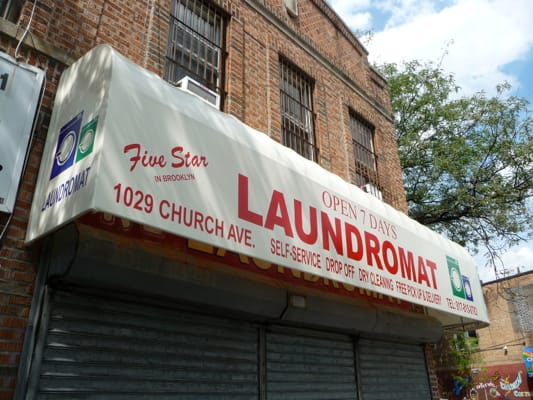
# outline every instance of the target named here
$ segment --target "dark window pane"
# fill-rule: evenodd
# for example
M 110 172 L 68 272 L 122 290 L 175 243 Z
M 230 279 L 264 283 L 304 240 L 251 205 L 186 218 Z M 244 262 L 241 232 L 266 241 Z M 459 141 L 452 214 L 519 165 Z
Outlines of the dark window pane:
M 280 80 L 280 109 L 282 121 L 282 143 L 286 146 L 294 150 L 303 156 L 313 161 L 317 161 L 317 150 L 314 129 L 314 121 L 312 105 L 312 93 L 313 81 L 302 72 L 286 60 L 281 59 L 279 68 Z
M 356 185 L 361 186 L 369 184 L 379 187 L 379 181 L 377 171 L 377 157 L 374 150 L 374 128 L 369 124 L 354 113 L 350 111 L 350 128 L 352 139 L 353 152 L 355 161 L 355 169 L 356 173 L 355 180 Z
M 222 14 L 212 6 L 200 0 L 174 0 L 170 22 L 167 56 L 167 62 L 165 70 L 165 78 L 172 82 L 178 81 L 184 77 L 189 76 L 217 93 L 222 93 L 221 71 L 223 64 L 222 56 L 223 34 L 225 21 Z
M 16 23 L 18 20 L 23 2 L 18 0 L 0 0 L 0 18 L 6 19 L 12 22 Z

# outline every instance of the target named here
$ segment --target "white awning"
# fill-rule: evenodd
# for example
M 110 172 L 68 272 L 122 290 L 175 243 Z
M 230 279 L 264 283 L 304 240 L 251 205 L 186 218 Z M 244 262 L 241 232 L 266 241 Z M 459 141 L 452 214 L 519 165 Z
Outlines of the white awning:
M 489 322 L 476 269 L 472 259 L 465 249 L 423 226 L 379 200 L 236 119 L 213 108 L 197 97 L 178 89 L 123 57 L 106 44 L 94 49 L 65 71 L 59 85 L 35 194 L 27 237 L 28 243 L 90 211 L 101 211 L 230 250 L 425 306 L 446 325 Z

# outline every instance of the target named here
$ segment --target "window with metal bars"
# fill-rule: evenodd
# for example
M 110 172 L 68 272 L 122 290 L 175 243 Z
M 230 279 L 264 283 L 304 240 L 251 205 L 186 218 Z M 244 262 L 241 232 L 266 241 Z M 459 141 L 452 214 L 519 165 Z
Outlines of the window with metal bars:
M 362 187 L 370 183 L 379 188 L 379 181 L 377 171 L 377 157 L 374 150 L 374 128 L 368 123 L 362 119 L 354 112 L 350 112 L 350 129 L 352 137 L 352 143 L 355 162 L 355 185 Z
M 6 19 L 12 22 L 17 22 L 19 17 L 22 5 L 22 0 L 0 0 L 0 18 Z
M 226 21 L 225 13 L 214 6 L 200 0 L 174 0 L 172 3 L 167 54 L 167 60 L 165 70 L 165 79 L 171 82 L 177 82 L 186 76 L 188 76 L 219 94 L 223 92 L 222 88 L 223 76 L 224 54 L 223 48 L 224 44 L 224 36 Z
M 294 150 L 301 155 L 306 158 L 316 162 L 318 158 L 318 152 L 314 129 L 314 119 L 312 95 L 313 87 L 313 80 L 286 59 L 281 58 L 279 67 L 280 83 L 281 137 L 284 145 Z

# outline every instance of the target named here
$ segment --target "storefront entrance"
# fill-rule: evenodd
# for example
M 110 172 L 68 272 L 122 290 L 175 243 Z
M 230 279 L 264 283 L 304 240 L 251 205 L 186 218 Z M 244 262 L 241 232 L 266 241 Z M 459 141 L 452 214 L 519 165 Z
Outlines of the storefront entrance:
M 32 399 L 238 399 L 290 400 L 361 399 L 365 400 L 406 399 L 422 400 L 431 399 L 422 346 L 355 338 L 351 335 L 248 321 L 221 315 L 207 315 L 200 309 L 188 307 L 184 304 L 177 310 L 151 299 L 78 288 L 47 290 L 27 398 Z

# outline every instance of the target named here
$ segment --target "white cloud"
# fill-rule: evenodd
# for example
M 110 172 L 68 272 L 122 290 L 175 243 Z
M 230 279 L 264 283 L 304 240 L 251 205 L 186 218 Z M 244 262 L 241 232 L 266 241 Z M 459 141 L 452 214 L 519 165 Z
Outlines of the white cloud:
M 368 11 L 357 11 L 360 10 L 364 10 L 370 6 L 370 0 L 332 0 L 331 5 L 347 25 L 351 29 L 355 31 L 360 30 L 366 30 L 371 28 L 372 24 L 372 14 Z
M 531 243 L 529 247 L 525 245 L 520 246 L 511 249 L 507 252 L 503 254 L 502 261 L 503 259 L 503 264 L 511 268 L 519 268 L 521 272 L 528 271 L 533 269 L 533 243 Z
M 447 70 L 455 74 L 456 80 L 466 93 L 479 90 L 494 93 L 495 85 L 507 80 L 516 88 L 520 82 L 514 77 L 506 74 L 501 70 L 505 65 L 521 58 L 533 47 L 533 24 L 529 21 L 533 15 L 533 0 L 458 0 L 437 12 L 432 11 L 431 5 L 437 2 L 421 1 L 406 1 L 404 11 L 397 7 L 403 5 L 397 2 L 391 9 L 396 10 L 383 31 L 377 32 L 368 46 L 371 60 L 379 62 L 409 60 L 413 59 L 439 61 L 447 49 L 448 54 L 444 58 L 442 66 Z M 419 7 L 418 13 L 415 6 Z
M 375 3 L 376 8 L 383 12 L 387 13 L 391 15 L 385 26 L 388 28 L 408 23 L 415 18 L 424 15 L 428 15 L 434 13 L 436 4 L 442 2 L 442 0 L 387 0 L 383 0 Z
M 370 29 L 372 25 L 372 17 L 370 13 L 366 12 L 367 13 L 359 13 L 351 15 L 347 21 L 345 20 L 346 24 L 352 29 L 358 31 L 364 31 Z
M 516 246 L 508 250 L 501 255 L 501 263 L 498 263 L 497 268 L 499 276 L 497 277 L 502 277 L 506 274 L 513 275 L 519 272 L 524 272 L 533 270 L 533 240 Z M 478 272 L 480 279 L 484 282 L 495 280 L 496 276 L 494 270 L 491 268 L 484 266 L 484 261 L 481 256 L 475 257 L 478 267 Z

